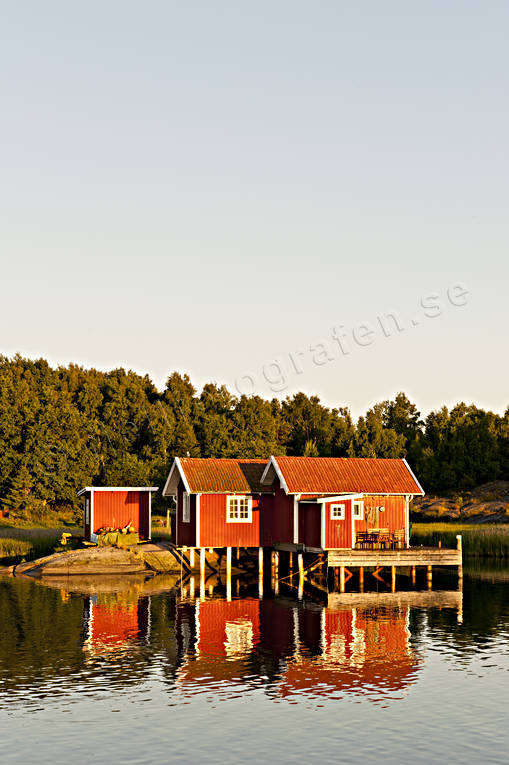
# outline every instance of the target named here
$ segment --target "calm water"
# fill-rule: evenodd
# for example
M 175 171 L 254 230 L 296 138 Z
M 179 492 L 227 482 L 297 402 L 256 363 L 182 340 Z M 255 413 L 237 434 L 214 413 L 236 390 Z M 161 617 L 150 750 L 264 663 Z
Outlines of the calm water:
M 394 763 L 509 763 L 508 703 L 509 699 L 509 569 L 478 567 L 465 575 L 463 593 L 457 592 L 455 577 L 434 580 L 434 592 L 371 593 L 322 596 L 315 591 L 298 600 L 293 589 L 259 598 L 257 588 L 237 589 L 229 601 L 219 584 L 174 589 L 175 581 L 162 576 L 151 580 L 52 581 L 51 586 L 22 579 L 0 579 L 0 679 L 1 763 L 89 762 L 156 763 L 177 762 L 232 763 L 289 762 Z

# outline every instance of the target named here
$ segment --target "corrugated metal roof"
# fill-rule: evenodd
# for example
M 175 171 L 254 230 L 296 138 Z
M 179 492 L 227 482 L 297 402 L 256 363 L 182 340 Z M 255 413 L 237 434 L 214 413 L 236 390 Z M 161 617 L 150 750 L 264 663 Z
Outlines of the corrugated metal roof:
M 358 458 L 296 457 L 279 456 L 274 458 L 286 484 L 289 493 L 307 493 L 334 494 L 344 493 L 387 494 L 422 494 L 423 491 L 403 459 Z
M 181 458 L 180 463 L 191 492 L 208 493 L 206 492 L 266 493 L 271 491 L 271 487 L 261 485 L 260 480 L 268 460 L 250 459 L 226 459 L 204 458 Z

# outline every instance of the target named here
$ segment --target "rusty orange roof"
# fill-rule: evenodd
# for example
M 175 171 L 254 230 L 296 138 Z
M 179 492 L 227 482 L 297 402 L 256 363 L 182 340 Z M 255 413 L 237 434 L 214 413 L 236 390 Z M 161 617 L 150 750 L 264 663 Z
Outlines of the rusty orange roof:
M 201 493 L 214 492 L 259 493 L 271 491 L 271 487 L 261 485 L 261 477 L 267 465 L 267 459 L 227 459 L 205 458 L 180 458 L 179 462 L 188 484 L 188 491 Z
M 368 458 L 290 457 L 286 456 L 271 457 L 272 463 L 283 480 L 288 493 L 325 494 L 357 493 L 372 494 L 424 494 L 423 490 L 404 459 Z

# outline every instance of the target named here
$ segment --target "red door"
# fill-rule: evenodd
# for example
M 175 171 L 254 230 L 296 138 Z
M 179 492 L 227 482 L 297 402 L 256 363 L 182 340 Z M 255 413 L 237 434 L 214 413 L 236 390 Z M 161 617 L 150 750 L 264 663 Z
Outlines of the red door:
M 298 541 L 302 541 L 307 545 L 313 547 L 321 547 L 321 505 L 307 504 L 302 506 L 304 507 L 304 539 Z

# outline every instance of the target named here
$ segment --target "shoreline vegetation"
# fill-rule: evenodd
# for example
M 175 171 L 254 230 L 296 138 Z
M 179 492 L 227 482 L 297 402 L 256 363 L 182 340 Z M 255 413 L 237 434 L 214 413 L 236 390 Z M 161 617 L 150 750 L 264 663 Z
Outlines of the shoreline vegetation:
M 492 559 L 507 560 L 509 556 L 509 524 L 484 524 L 449 522 L 428 522 L 412 522 L 411 539 L 412 546 L 438 546 L 439 541 L 444 548 L 456 548 L 456 535 L 462 534 L 463 553 L 465 559 Z M 69 550 L 81 546 L 82 527 L 38 528 L 20 527 L 7 525 L 4 520 L 0 525 L 0 568 L 34 560 L 59 551 Z M 154 542 L 170 540 L 169 531 L 156 520 L 153 526 L 152 537 Z M 63 547 L 60 542 L 63 532 L 72 532 L 72 538 L 67 546 Z
M 446 548 L 452 548 L 456 546 L 456 536 L 461 533 L 463 553 L 464 558 L 494 558 L 505 559 L 509 558 L 509 525 L 454 523 L 456 522 L 442 523 L 426 522 L 428 523 L 412 523 L 411 544 L 436 547 L 439 542 Z
M 506 483 L 506 503 L 495 520 L 505 520 L 509 502 L 509 408 L 503 416 L 466 403 L 430 412 L 425 418 L 403 392 L 374 405 L 355 421 L 339 394 L 336 408 L 324 406 L 318 397 L 300 392 L 282 399 L 232 394 L 225 386 L 207 382 L 199 392 L 186 374 L 171 372 L 163 390 L 158 390 L 149 377 L 119 368 L 105 373 L 73 364 L 52 368 L 45 359 L 31 360 L 18 356 L 0 358 L 0 515 L 8 513 L 10 519 L 41 527 L 57 524 L 53 517 L 65 515 L 64 525 L 82 523 L 82 508 L 76 492 L 82 486 L 134 485 L 163 487 L 174 456 L 268 458 L 271 454 L 346 457 L 406 458 L 428 496 L 422 503 L 414 502 L 414 511 L 430 517 L 449 517 L 462 520 L 477 488 L 491 482 Z M 154 510 L 166 514 L 167 502 L 159 495 L 154 496 Z M 487 515 L 494 516 L 492 500 L 487 500 Z M 430 506 L 430 495 L 439 500 Z

